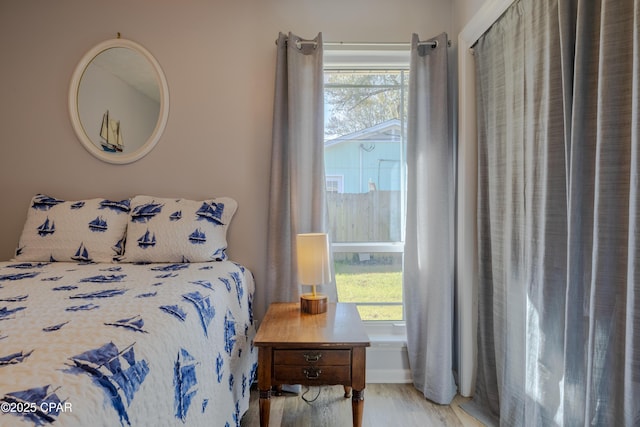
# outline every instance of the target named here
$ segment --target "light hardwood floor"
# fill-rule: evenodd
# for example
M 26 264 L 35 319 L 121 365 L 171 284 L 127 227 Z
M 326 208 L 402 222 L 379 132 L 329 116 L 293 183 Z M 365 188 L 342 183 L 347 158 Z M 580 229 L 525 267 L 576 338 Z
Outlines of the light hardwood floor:
M 445 426 L 480 427 L 484 425 L 461 409 L 459 405 L 468 399 L 457 395 L 452 404 L 448 406 L 439 405 L 429 402 L 410 384 L 367 384 L 365 392 L 363 427 L 413 426 L 430 427 Z M 344 398 L 342 386 L 311 387 L 305 397 L 311 401 L 320 392 L 316 401 L 307 404 L 299 395 L 288 394 L 272 397 L 271 405 L 270 426 L 275 427 L 339 427 L 351 425 L 351 399 Z M 259 426 L 258 392 L 254 387 L 251 391 L 250 408 L 242 419 L 241 427 Z M 303 393 L 307 389 L 303 387 Z

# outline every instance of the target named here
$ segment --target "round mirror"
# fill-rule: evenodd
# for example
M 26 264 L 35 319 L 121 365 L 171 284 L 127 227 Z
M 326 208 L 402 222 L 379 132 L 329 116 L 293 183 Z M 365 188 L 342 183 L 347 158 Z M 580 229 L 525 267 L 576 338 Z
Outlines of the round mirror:
M 84 147 L 95 156 L 109 163 L 122 164 L 133 162 L 143 157 L 156 145 L 166 125 L 169 106 L 168 88 L 165 77 L 160 66 L 153 56 L 142 46 L 129 40 L 117 38 L 100 43 L 85 54 L 77 66 L 72 78 L 69 93 L 69 109 L 73 128 Z

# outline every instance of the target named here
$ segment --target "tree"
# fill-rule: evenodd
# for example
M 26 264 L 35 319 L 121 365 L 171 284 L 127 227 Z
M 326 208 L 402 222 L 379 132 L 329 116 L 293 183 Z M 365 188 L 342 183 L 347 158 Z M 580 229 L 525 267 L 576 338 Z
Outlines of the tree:
M 327 119 L 325 123 L 325 138 L 329 139 L 365 129 L 394 118 L 401 119 L 406 118 L 406 96 L 408 81 L 408 72 L 399 70 L 389 71 L 347 71 L 341 70 L 335 72 L 329 71 L 325 72 L 325 103 L 327 107 Z

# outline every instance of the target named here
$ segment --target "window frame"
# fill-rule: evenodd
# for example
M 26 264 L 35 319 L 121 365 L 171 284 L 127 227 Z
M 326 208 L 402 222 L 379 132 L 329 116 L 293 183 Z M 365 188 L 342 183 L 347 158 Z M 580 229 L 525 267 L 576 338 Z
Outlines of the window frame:
M 343 193 L 344 189 L 344 176 L 342 175 L 325 175 L 325 185 L 326 191 L 333 192 L 340 194 Z M 329 188 L 329 182 L 335 182 L 336 184 L 336 191 L 329 191 L 328 186 Z
M 324 72 L 355 71 L 405 71 L 407 76 L 409 71 L 410 51 L 409 46 L 405 44 L 394 46 L 387 44 L 382 48 L 375 45 L 361 44 L 357 48 L 349 45 L 329 46 L 324 47 Z M 403 130 L 401 138 L 402 147 L 400 161 L 400 196 L 401 240 L 390 242 L 331 242 L 332 253 L 404 253 L 405 237 L 406 205 L 406 132 Z M 402 308 L 402 320 L 365 320 L 364 322 L 369 332 L 379 335 L 399 337 L 401 339 L 406 336 L 404 297 L 403 293 Z M 357 305 L 382 305 L 378 303 L 356 302 Z M 406 131 L 406 118 L 400 122 Z M 406 97 L 403 102 L 407 102 Z

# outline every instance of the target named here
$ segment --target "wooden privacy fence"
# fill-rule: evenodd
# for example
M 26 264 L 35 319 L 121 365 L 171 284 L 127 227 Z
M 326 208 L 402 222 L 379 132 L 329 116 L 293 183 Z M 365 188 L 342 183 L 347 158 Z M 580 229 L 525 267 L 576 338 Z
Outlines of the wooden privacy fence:
M 384 242 L 399 241 L 401 234 L 400 191 L 371 191 L 367 193 L 337 193 L 331 192 L 327 193 L 327 200 L 330 232 L 334 242 Z

